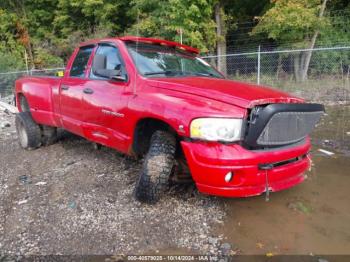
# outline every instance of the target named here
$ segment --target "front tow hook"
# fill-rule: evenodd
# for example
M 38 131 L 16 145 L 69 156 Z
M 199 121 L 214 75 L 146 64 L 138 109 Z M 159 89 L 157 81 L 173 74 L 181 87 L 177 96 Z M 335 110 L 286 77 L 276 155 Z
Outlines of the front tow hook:
M 265 172 L 265 201 L 268 202 L 269 200 L 269 186 L 268 175 L 268 171 L 273 169 L 273 164 L 261 164 L 257 167 L 259 167 L 259 170 L 264 170 Z

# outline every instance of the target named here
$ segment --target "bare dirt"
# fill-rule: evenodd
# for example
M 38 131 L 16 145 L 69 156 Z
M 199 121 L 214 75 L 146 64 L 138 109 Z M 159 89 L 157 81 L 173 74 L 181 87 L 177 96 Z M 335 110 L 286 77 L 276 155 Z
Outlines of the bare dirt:
M 346 106 L 330 107 L 328 113 L 313 135 L 313 169 L 308 174 L 309 179 L 302 184 L 289 190 L 272 194 L 270 202 L 265 202 L 263 196 L 245 199 L 228 199 L 209 197 L 199 194 L 193 186 L 172 186 L 168 194 L 158 204 L 149 206 L 138 203 L 133 197 L 133 189 L 142 162 L 126 158 L 112 150 L 105 148 L 94 150 L 91 143 L 75 136 L 64 133 L 57 144 L 32 151 L 25 151 L 19 147 L 16 136 L 13 116 L 0 112 L 0 250 L 6 254 L 43 254 L 137 254 L 177 253 L 191 252 L 205 254 L 209 253 L 252 254 L 350 254 L 350 196 L 349 192 L 350 178 L 350 133 L 350 107 Z M 328 156 L 318 151 L 319 147 L 334 152 L 334 156 Z

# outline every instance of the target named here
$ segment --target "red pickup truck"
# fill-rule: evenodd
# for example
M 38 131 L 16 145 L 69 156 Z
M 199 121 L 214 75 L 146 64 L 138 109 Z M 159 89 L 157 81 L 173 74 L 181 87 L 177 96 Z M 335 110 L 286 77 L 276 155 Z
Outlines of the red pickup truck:
M 62 128 L 98 144 L 113 148 L 125 154 L 144 158 L 144 163 L 135 187 L 135 195 L 138 200 L 149 203 L 155 203 L 167 189 L 169 180 L 181 181 L 190 179 L 194 181 L 199 191 L 208 194 L 230 197 L 247 197 L 287 189 L 305 180 L 304 171 L 309 167 L 310 133 L 324 112 L 323 105 L 306 103 L 301 99 L 273 89 L 229 80 L 199 57 L 197 49 L 170 41 L 138 37 L 122 37 L 96 40 L 83 43 L 76 49 L 68 62 L 63 77 L 25 77 L 16 81 L 16 101 L 20 112 L 16 117 L 16 124 L 20 145 L 26 149 L 33 149 L 56 142 L 57 128 Z

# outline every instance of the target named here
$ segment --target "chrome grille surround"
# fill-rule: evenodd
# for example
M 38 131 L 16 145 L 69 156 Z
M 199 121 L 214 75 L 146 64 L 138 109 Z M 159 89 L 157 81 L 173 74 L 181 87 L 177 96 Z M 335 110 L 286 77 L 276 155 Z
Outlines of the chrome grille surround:
M 263 146 L 275 146 L 295 143 L 305 138 L 313 129 L 320 119 L 324 112 L 322 111 L 314 111 L 312 112 L 279 112 L 273 115 L 270 119 L 261 133 L 257 140 L 257 144 Z

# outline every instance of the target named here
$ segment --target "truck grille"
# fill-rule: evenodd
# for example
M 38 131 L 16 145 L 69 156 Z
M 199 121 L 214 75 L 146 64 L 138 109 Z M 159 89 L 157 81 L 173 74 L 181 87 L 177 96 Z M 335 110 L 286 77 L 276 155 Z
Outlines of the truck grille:
M 281 112 L 273 115 L 269 122 L 267 124 L 257 140 L 257 144 L 262 145 L 282 145 L 294 143 L 299 141 L 305 138 L 313 129 L 323 114 L 323 112 Z
M 258 106 L 252 109 L 247 126 L 246 137 L 245 135 L 244 143 L 247 147 L 253 149 L 278 147 L 295 143 L 296 143 L 302 140 L 311 133 L 313 129 L 324 113 L 324 106 L 319 104 L 271 104 L 263 106 Z

